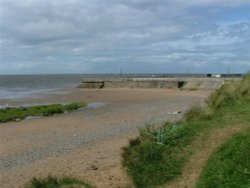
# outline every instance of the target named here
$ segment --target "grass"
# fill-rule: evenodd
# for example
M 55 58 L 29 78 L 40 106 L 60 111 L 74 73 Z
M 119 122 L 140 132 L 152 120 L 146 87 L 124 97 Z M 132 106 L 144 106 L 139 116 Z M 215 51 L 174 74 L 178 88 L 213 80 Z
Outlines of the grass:
M 188 159 L 192 151 L 187 150 L 186 146 L 190 145 L 197 135 L 201 133 L 208 136 L 209 131 L 215 128 L 236 124 L 249 124 L 250 120 L 250 74 L 248 74 L 240 82 L 233 82 L 224 85 L 219 89 L 216 90 L 207 100 L 207 108 L 203 108 L 196 106 L 189 110 L 181 121 L 173 123 L 166 123 L 159 127 L 150 126 L 140 131 L 139 137 L 133 140 L 130 140 L 129 145 L 123 149 L 123 165 L 127 170 L 128 173 L 132 178 L 136 187 L 141 188 L 149 188 L 164 184 L 172 180 L 181 174 L 184 165 Z
M 67 105 L 57 104 L 45 105 L 26 107 L 14 107 L 2 109 L 0 109 L 0 123 L 12 121 L 19 121 L 24 119 L 29 116 L 51 116 L 55 114 L 60 114 L 65 112 L 69 112 L 86 106 L 86 104 L 81 102 L 76 102 L 78 103 L 65 104 Z
M 245 101 L 243 99 L 250 100 L 250 73 L 246 75 L 245 75 L 243 79 L 240 81 L 233 81 L 225 84 L 214 92 L 212 94 L 207 100 L 207 104 L 210 109 L 215 110 L 221 108 L 225 108 L 236 105 L 236 104 L 240 104 Z
M 248 188 L 250 187 L 250 130 L 244 134 L 240 134 L 235 136 L 228 141 L 221 147 L 218 150 L 209 160 L 207 164 L 203 170 L 202 174 L 196 186 L 198 188 L 223 188 L 221 187 L 233 188 L 237 187 Z
M 208 114 L 205 109 L 200 106 L 197 105 L 192 107 L 185 113 L 183 120 L 187 121 L 188 122 L 201 119 L 204 118 L 205 118 L 209 115 Z
M 54 177 L 49 175 L 48 177 L 41 179 L 33 178 L 30 182 L 26 184 L 25 188 L 94 188 L 93 186 L 85 182 L 85 181 L 70 177 L 64 177 L 60 178 Z
M 182 154 L 182 150 L 181 147 L 185 147 L 191 140 L 194 135 L 193 130 L 188 127 L 181 124 L 173 124 L 167 123 L 157 129 L 152 127 L 142 130 L 140 134 L 140 137 L 134 140 L 130 140 L 130 148 L 124 148 L 123 155 L 123 165 L 127 167 L 128 172 L 133 178 L 134 182 L 137 187 L 152 187 L 155 185 L 160 185 L 168 181 L 181 174 L 181 167 L 184 163 L 186 159 L 186 156 Z

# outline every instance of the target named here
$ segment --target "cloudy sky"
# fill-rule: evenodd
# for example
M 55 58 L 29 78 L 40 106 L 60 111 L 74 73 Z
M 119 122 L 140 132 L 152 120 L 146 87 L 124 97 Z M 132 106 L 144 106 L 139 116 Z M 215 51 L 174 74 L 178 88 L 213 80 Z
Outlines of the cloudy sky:
M 0 74 L 30 74 L 53 73 L 118 73 L 121 68 L 124 73 L 205 73 L 212 72 L 227 73 L 229 66 L 232 73 L 243 73 L 250 70 L 250 0 L 0 0 Z

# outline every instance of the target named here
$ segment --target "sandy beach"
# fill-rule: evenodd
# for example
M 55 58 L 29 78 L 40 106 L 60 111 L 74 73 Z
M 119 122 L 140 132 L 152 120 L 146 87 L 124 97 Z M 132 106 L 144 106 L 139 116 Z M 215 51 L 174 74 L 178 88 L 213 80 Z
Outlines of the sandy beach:
M 6 188 L 15 187 L 21 187 L 33 177 L 43 177 L 49 174 L 56 175 L 68 175 L 85 179 L 92 184 L 99 188 L 117 187 L 124 188 L 133 186 L 121 165 L 121 155 L 122 147 L 127 146 L 128 140 L 138 135 L 138 129 L 144 127 L 150 123 L 160 123 L 166 121 L 173 121 L 179 119 L 191 105 L 202 104 L 209 93 L 208 91 L 185 91 L 165 89 L 104 89 L 100 90 L 90 89 L 74 89 L 70 90 L 64 90 L 60 93 L 46 96 L 39 98 L 30 98 L 19 100 L 6 100 L 0 99 L 0 105 L 26 105 L 54 103 L 67 103 L 81 101 L 88 103 L 90 107 L 70 113 L 49 117 L 39 118 L 17 122 L 12 122 L 0 124 L 1 144 L 1 182 L 0 187 Z

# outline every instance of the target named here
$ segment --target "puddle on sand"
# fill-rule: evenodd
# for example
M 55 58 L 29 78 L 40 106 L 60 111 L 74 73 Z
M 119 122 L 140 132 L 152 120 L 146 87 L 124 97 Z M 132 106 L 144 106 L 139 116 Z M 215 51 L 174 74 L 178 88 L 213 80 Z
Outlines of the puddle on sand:
M 111 103 L 100 102 L 96 102 L 94 103 L 89 103 L 87 106 L 88 109 L 95 109 L 103 107 L 110 104 Z M 85 114 L 83 118 L 89 120 L 93 119 L 99 114 L 94 113 L 96 114 Z
M 95 102 L 97 103 L 89 103 L 87 106 L 88 108 L 93 109 L 99 108 L 105 106 L 109 104 L 110 103 L 99 102 Z
M 41 118 L 41 116 L 28 116 L 24 118 L 26 119 L 24 120 L 28 120 L 37 119 Z

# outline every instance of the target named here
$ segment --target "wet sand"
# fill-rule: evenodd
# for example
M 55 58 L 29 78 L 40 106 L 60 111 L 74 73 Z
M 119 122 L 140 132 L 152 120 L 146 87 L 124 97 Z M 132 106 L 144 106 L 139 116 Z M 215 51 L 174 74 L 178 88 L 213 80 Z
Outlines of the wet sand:
M 103 103 L 107 105 L 96 108 L 86 108 L 72 113 L 17 122 L 12 122 L 0 124 L 1 146 L 1 187 L 19 187 L 28 181 L 33 177 L 43 177 L 49 174 L 56 175 L 69 175 L 85 179 L 94 185 L 101 188 L 110 187 L 132 187 L 131 181 L 122 168 L 121 163 L 121 148 L 127 145 L 129 139 L 135 137 L 138 133 L 138 128 L 144 127 L 149 123 L 160 123 L 166 121 L 171 121 L 179 119 L 189 107 L 195 104 L 202 103 L 209 93 L 208 91 L 184 91 L 164 89 L 103 89 L 101 90 L 73 89 L 64 91 L 62 94 L 57 94 L 40 98 L 33 98 L 13 101 L 0 99 L 0 105 L 15 105 L 58 103 L 67 103 L 81 101 L 88 103 Z M 182 113 L 175 114 L 176 110 Z

